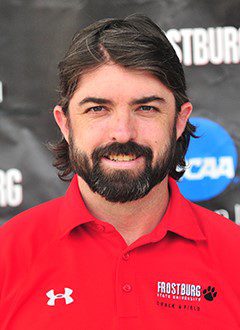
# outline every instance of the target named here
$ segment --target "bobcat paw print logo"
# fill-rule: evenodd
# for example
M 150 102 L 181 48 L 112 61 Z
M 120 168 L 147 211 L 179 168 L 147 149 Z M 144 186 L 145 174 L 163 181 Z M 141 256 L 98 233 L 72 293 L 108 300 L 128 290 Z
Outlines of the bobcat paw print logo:
M 209 301 L 213 301 L 216 296 L 217 296 L 217 292 L 216 292 L 214 287 L 208 286 L 208 288 L 203 290 L 203 294 L 205 299 Z
M 73 292 L 73 290 L 69 288 L 64 288 L 64 294 L 60 293 L 59 293 L 55 295 L 53 289 L 47 292 L 46 294 L 48 298 L 50 298 L 47 303 L 47 305 L 51 306 L 55 306 L 55 300 L 58 299 L 65 299 L 65 303 L 68 304 L 72 303 L 74 301 L 71 295 Z

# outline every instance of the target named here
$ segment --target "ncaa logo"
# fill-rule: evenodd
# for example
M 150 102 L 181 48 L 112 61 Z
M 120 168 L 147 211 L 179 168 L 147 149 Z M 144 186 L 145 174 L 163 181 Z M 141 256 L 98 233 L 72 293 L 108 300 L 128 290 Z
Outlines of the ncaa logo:
M 233 140 L 226 130 L 217 123 L 205 118 L 196 117 L 191 119 L 191 123 L 197 127 L 196 134 L 199 138 L 195 139 L 191 139 L 188 151 L 186 155 L 187 168 L 182 180 L 179 184 L 179 188 L 184 196 L 194 202 L 208 200 L 218 195 L 226 189 L 235 176 L 238 160 L 237 150 Z

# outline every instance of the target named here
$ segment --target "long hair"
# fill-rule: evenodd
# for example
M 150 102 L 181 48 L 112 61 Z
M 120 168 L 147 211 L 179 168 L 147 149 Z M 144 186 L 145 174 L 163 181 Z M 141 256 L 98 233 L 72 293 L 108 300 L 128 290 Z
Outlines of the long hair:
M 138 14 L 134 14 L 122 19 L 105 19 L 98 21 L 83 29 L 73 37 L 71 44 L 65 56 L 58 66 L 60 82 L 59 89 L 59 104 L 67 117 L 69 102 L 75 91 L 81 76 L 89 71 L 109 62 L 113 62 L 125 68 L 147 71 L 159 79 L 173 94 L 175 98 L 176 110 L 176 114 L 178 114 L 182 105 L 189 100 L 186 93 L 186 83 L 183 69 L 175 51 L 162 30 L 146 16 Z M 182 135 L 177 141 L 176 150 L 173 165 L 168 174 L 177 181 L 184 173 L 186 164 L 185 157 L 191 136 L 196 137 L 194 133 L 197 128 L 188 121 Z M 73 171 L 69 157 L 69 146 L 63 135 L 58 142 L 50 144 L 50 148 L 55 156 L 55 160 L 53 164 L 58 170 L 58 175 L 60 179 L 67 181 L 71 179 Z

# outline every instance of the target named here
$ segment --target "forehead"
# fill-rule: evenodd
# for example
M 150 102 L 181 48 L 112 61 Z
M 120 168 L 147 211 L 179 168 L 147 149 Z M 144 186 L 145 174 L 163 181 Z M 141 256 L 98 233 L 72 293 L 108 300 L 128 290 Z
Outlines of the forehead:
M 116 64 L 105 64 L 82 75 L 79 80 L 77 88 L 72 98 L 73 99 L 89 96 L 102 97 L 115 100 L 120 102 L 126 100 L 155 94 L 165 98 L 168 102 L 174 101 L 174 97 L 173 94 L 159 79 L 149 72 L 143 70 L 127 69 Z

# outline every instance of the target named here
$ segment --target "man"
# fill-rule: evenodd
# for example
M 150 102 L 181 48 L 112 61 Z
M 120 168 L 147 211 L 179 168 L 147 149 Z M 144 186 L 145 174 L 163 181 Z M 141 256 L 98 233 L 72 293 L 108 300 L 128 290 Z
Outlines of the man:
M 5 224 L 1 229 L 0 275 L 1 291 L 0 319 L 1 329 L 85 329 L 240 329 L 240 299 L 238 250 L 240 239 L 239 228 L 230 221 L 188 201 L 180 194 L 175 181 L 184 174 L 185 158 L 190 136 L 194 136 L 194 128 L 188 120 L 193 108 L 187 97 L 184 74 L 175 52 L 162 31 L 148 17 L 133 15 L 123 19 L 108 19 L 99 21 L 82 30 L 75 36 L 65 57 L 59 65 L 60 73 L 60 100 L 54 111 L 55 119 L 62 133 L 62 140 L 52 147 L 56 156 L 55 166 L 59 169 L 59 177 L 65 180 L 75 173 L 66 195 L 24 212 Z

